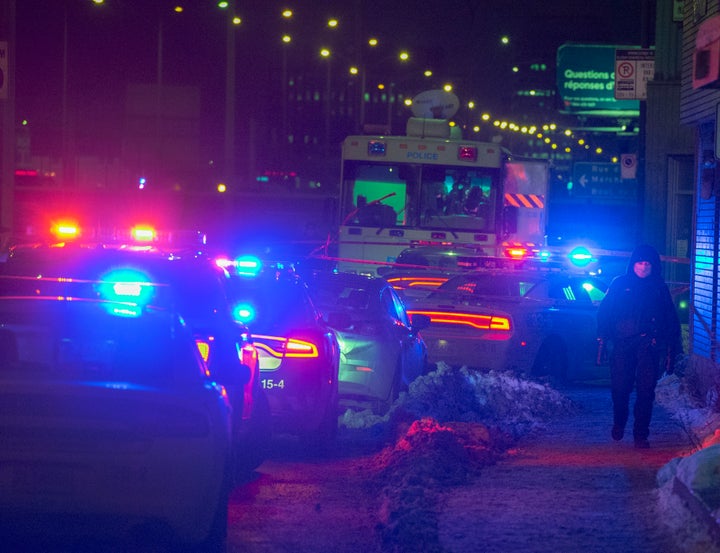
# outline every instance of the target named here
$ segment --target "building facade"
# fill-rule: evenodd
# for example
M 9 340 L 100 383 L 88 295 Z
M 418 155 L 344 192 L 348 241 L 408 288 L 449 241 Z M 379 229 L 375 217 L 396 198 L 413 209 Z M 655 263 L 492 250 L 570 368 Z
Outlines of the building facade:
M 683 35 L 681 47 L 681 83 L 679 107 L 680 122 L 694 131 L 694 221 L 692 230 L 691 283 L 690 359 L 688 373 L 693 379 L 699 394 L 711 407 L 719 407 L 717 398 L 720 387 L 720 364 L 717 331 L 720 320 L 720 284 L 718 259 L 720 252 L 720 176 L 717 161 L 720 156 L 718 140 L 718 108 L 720 102 L 720 7 L 717 0 L 685 0 L 683 8 Z

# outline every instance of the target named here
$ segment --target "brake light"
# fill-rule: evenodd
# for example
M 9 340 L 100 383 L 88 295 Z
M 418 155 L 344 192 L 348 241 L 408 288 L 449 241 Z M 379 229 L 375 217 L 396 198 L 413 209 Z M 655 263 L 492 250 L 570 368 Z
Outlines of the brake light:
M 210 345 L 209 341 L 202 340 L 200 339 L 196 339 L 195 342 L 201 356 L 206 363 L 208 362 L 210 351 Z
M 290 357 L 297 358 L 315 358 L 319 356 L 317 346 L 310 342 L 296 339 L 274 336 L 253 334 L 253 338 L 255 341 L 254 345 L 259 350 L 261 350 L 276 358 Z
M 386 279 L 395 289 L 400 290 L 416 287 L 429 288 L 437 288 L 449 279 L 446 277 L 394 277 Z
M 511 331 L 511 323 L 509 318 L 501 316 L 470 313 L 410 310 L 408 313 L 411 317 L 416 314 L 427 315 L 430 319 L 431 323 L 465 325 L 484 330 L 490 330 Z
M 505 248 L 504 252 L 506 256 L 512 259 L 522 259 L 526 257 L 528 252 L 527 248 L 516 246 L 513 246 Z

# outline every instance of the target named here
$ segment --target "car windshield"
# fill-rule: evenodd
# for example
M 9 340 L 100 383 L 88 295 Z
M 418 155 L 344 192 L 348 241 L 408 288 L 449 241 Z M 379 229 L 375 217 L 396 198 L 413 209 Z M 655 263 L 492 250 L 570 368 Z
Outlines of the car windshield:
M 189 334 L 169 312 L 145 308 L 140 315 L 123 303 L 75 300 L 71 301 L 44 298 L 22 299 L 5 298 L 0 301 L 0 379 L 43 381 L 47 380 L 120 382 L 154 386 L 171 386 L 182 382 L 197 381 L 202 375 L 203 368 Z
M 371 294 L 369 290 L 355 286 L 340 280 L 331 281 L 326 280 L 315 284 L 312 288 L 312 293 L 313 299 L 318 307 L 323 311 L 327 311 L 338 308 L 346 308 L 356 311 L 368 311 L 371 307 Z

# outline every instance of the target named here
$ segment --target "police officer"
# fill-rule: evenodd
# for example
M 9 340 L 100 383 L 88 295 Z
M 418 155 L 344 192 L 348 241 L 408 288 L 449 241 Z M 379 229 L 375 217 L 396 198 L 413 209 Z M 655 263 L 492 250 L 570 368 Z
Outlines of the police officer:
M 680 323 L 670 292 L 663 278 L 659 254 L 651 245 L 640 245 L 632 253 L 626 273 L 614 279 L 598 310 L 598 331 L 601 344 L 610 341 L 613 347 L 610 359 L 611 391 L 613 406 L 613 424 L 611 435 L 614 440 L 622 440 L 629 415 L 630 392 L 635 388 L 636 398 L 634 407 L 633 434 L 636 448 L 649 448 L 648 438 L 657 381 L 662 372 L 662 361 L 668 374 L 672 372 L 675 358 L 682 350 Z

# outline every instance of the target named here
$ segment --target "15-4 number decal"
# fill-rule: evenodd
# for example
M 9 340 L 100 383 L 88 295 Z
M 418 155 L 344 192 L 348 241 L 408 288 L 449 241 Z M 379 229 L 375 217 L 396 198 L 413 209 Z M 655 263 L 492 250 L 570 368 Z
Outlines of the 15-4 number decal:
M 279 380 L 269 379 L 262 379 L 261 382 L 263 389 L 269 390 L 277 388 L 284 389 L 285 385 L 284 379 Z

